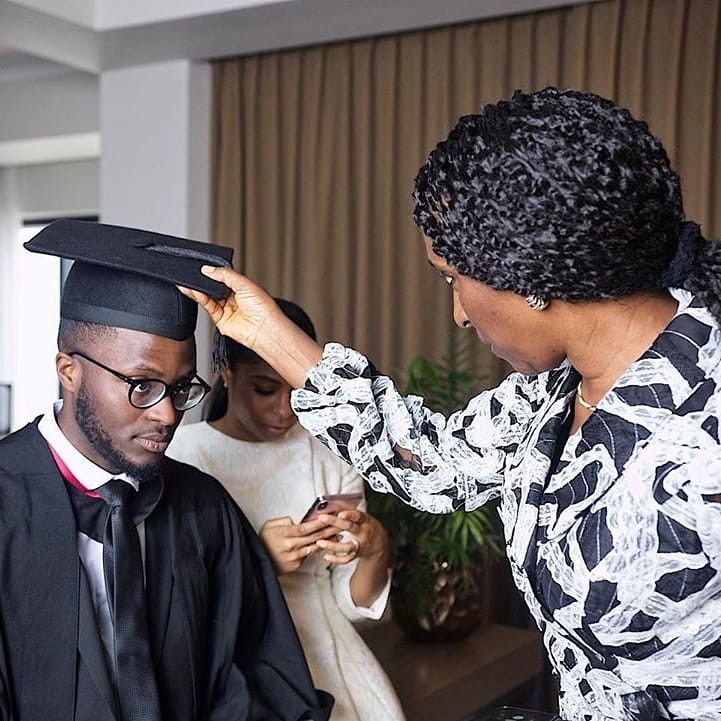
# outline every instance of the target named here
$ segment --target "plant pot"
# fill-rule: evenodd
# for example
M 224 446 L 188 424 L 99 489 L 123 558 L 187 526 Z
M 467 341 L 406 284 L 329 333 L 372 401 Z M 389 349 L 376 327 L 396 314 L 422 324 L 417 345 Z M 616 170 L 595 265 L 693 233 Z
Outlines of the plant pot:
M 417 641 L 446 642 L 461 640 L 483 624 L 482 558 L 465 571 L 450 570 L 445 562 L 433 562 L 420 558 L 409 549 L 399 549 L 396 561 L 390 595 L 390 601 L 393 620 L 409 638 Z

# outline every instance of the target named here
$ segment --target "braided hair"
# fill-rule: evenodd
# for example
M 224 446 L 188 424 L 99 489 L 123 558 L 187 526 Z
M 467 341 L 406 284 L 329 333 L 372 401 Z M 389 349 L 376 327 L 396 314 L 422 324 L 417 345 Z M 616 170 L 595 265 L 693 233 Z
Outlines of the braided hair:
M 548 88 L 532 93 L 516 91 L 510 100 L 487 105 L 478 114 L 461 117 L 447 139 L 438 144 L 416 176 L 414 220 L 432 242 L 433 251 L 459 272 L 497 289 L 549 299 L 583 301 L 617 297 L 638 291 L 682 286 L 694 293 L 721 319 L 721 253 L 718 243 L 705 242 L 696 224 L 684 220 L 680 182 L 660 141 L 652 135 L 646 123 L 633 118 L 629 111 L 593 93 Z

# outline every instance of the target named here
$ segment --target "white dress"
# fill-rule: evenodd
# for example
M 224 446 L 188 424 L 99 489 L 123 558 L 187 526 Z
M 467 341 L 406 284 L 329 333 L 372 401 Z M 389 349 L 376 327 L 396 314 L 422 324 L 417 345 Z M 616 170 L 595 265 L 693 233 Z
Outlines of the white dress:
M 382 668 L 350 622 L 380 618 L 388 601 L 389 582 L 371 608 L 356 607 L 350 595 L 350 579 L 357 562 L 328 569 L 321 555 L 309 557 L 296 572 L 280 575 L 279 579 L 308 661 L 316 686 L 333 694 L 336 701 L 330 721 L 403 721 L 404 716 L 395 692 Z M 251 442 L 234 439 L 203 422 L 180 426 L 168 450 L 169 456 L 193 465 L 220 480 L 243 510 L 257 532 L 268 519 L 287 515 L 298 523 L 314 498 L 321 494 L 363 491 L 363 481 L 353 468 L 332 454 L 299 425 L 294 426 L 282 440 L 268 442 Z

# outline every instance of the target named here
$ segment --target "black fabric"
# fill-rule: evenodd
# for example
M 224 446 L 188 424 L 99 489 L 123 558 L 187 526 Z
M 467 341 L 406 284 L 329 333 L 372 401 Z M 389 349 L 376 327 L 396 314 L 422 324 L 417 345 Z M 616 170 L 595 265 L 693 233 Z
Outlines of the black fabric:
M 75 261 L 68 275 L 63 290 L 60 313 L 62 318 L 140 331 L 183 341 L 194 333 L 197 319 L 197 303 L 182 295 L 173 285 L 137 274 Z
M 67 483 L 66 487 L 70 498 L 78 529 L 97 542 L 102 543 L 104 539 L 109 509 L 108 503 L 104 499 L 82 491 L 71 483 Z M 140 484 L 137 494 L 131 507 L 133 522 L 137 526 L 150 514 L 157 504 L 162 494 L 164 484 L 162 478 L 147 480 Z
M 100 267 L 104 267 L 157 279 L 168 284 L 178 284 L 199 290 L 216 299 L 225 298 L 229 292 L 226 286 L 200 273 L 201 265 L 230 266 L 234 249 L 229 247 L 201 242 L 140 229 L 72 219 L 59 219 L 50 223 L 24 245 L 27 250 L 61 257 Z
M 217 299 L 227 297 L 228 291 L 226 286 L 199 273 L 201 265 L 230 266 L 233 252 L 231 248 L 179 238 L 137 229 L 91 222 L 63 219 L 52 222 L 24 245 L 30 251 L 59 256 L 75 261 L 66 279 L 61 304 L 61 318 L 137 330 L 180 340 L 190 337 L 194 331 L 197 317 L 197 304 L 180 293 L 174 285 L 178 284 L 199 290 Z
M 117 721 L 120 717 L 109 668 L 111 662 L 101 639 L 87 575 L 82 563 L 79 563 L 80 576 L 78 620 L 78 647 L 76 677 L 75 710 L 74 721 Z
M 114 479 L 100 487 L 98 491 L 110 508 L 103 544 L 103 563 L 106 587 L 113 625 L 114 649 L 114 674 L 118 703 L 123 721 L 160 721 L 160 708 L 150 647 L 143 570 L 139 539 L 133 516 L 133 500 L 138 494 L 130 484 L 122 480 Z
M 109 507 L 102 498 L 97 498 L 84 493 L 68 482 L 67 488 L 78 529 L 83 533 L 98 542 L 102 544 L 109 511 Z
M 313 688 L 305 659 L 268 555 L 239 508 L 216 480 L 187 465 L 167 459 L 164 464 L 165 490 L 156 508 L 146 520 L 146 586 L 150 643 L 164 721 L 327 721 L 333 698 Z M 27 721 L 90 721 L 75 715 L 77 709 L 90 707 L 90 694 L 103 703 L 97 719 L 113 718 L 100 690 L 86 687 L 94 681 L 85 662 L 83 675 L 70 659 L 82 656 L 79 620 L 81 576 L 75 520 L 66 487 L 38 430 L 32 425 L 0 440 L 0 718 Z

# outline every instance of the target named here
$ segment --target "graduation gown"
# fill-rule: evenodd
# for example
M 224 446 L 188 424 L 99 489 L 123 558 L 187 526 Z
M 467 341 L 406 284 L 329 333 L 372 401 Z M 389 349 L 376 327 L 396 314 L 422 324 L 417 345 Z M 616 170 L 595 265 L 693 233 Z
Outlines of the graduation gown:
M 161 501 L 145 522 L 147 593 L 151 644 L 164 720 L 169 721 L 296 721 L 306 718 L 321 721 L 328 718 L 333 698 L 313 688 L 306 662 L 269 558 L 243 514 L 216 480 L 189 465 L 164 459 L 165 490 Z M 78 550 L 76 522 L 64 482 L 38 429 L 31 424 L 0 441 L 0 721 L 112 721 L 117 718 L 104 652 L 95 623 L 95 616 Z

